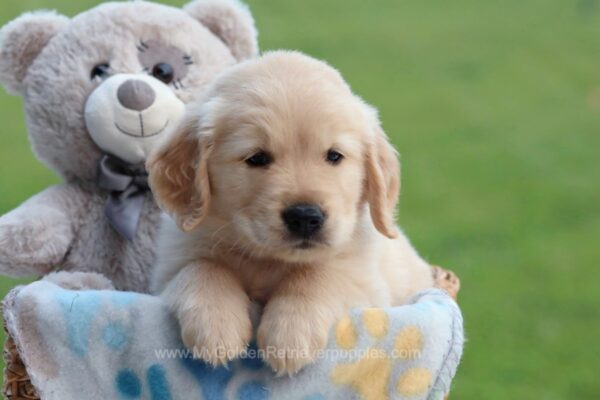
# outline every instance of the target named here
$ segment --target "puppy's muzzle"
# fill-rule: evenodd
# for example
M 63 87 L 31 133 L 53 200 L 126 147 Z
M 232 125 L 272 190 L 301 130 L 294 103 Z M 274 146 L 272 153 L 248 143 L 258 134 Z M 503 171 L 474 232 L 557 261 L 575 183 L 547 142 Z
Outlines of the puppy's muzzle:
M 325 220 L 325 215 L 319 206 L 309 204 L 296 204 L 285 209 L 282 213 L 282 218 L 289 233 L 298 238 L 309 239 L 319 232 L 323 227 Z

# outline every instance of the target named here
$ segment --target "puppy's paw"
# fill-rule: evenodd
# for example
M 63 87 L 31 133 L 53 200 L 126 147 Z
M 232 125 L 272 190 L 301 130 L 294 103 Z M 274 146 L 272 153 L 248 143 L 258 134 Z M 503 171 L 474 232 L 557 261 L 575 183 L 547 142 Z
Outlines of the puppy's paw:
M 226 365 L 230 361 L 239 357 L 245 351 L 252 337 L 252 324 L 247 310 L 239 311 L 219 309 L 212 311 L 200 310 L 190 311 L 180 318 L 180 322 L 183 342 L 186 347 L 193 351 L 194 358 L 198 358 L 214 366 Z
M 266 309 L 258 329 L 257 338 L 258 344 L 264 355 L 265 360 L 278 375 L 293 374 L 314 361 L 318 356 L 319 351 L 323 349 L 326 345 L 330 328 L 333 322 L 325 321 L 314 316 L 319 314 L 316 310 L 312 313 L 301 314 L 293 310 L 279 310 L 275 309 Z

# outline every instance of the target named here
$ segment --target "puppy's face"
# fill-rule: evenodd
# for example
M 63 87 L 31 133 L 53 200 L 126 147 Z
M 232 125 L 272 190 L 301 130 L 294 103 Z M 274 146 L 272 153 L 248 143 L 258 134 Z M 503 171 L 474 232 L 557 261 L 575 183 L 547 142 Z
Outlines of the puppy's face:
M 365 172 L 363 159 L 362 124 L 350 111 L 342 108 L 333 113 L 324 106 L 316 107 L 315 98 L 306 99 L 307 94 L 295 93 L 293 88 L 288 88 L 286 110 L 277 104 L 279 99 L 273 93 L 264 97 L 265 104 L 247 104 L 246 111 L 231 114 L 225 126 L 216 132 L 211 157 L 208 164 L 213 200 L 213 212 L 226 219 L 230 219 L 237 234 L 254 246 L 278 257 L 289 259 L 309 257 L 311 253 L 338 246 L 345 240 L 349 240 L 356 224 L 358 211 L 362 203 Z
M 393 216 L 398 189 L 398 168 L 395 155 L 379 128 L 374 112 L 352 94 L 337 72 L 324 64 L 297 54 L 275 53 L 242 65 L 218 83 L 212 95 L 192 119 L 191 127 L 175 138 L 150 162 L 151 184 L 160 203 L 175 216 L 184 230 L 194 229 L 207 214 L 228 222 L 228 231 L 233 232 L 238 245 L 249 248 L 258 255 L 293 262 L 316 260 L 351 241 L 359 224 L 359 219 L 369 203 L 375 227 L 388 236 L 394 236 Z M 194 177 L 185 184 L 185 176 Z

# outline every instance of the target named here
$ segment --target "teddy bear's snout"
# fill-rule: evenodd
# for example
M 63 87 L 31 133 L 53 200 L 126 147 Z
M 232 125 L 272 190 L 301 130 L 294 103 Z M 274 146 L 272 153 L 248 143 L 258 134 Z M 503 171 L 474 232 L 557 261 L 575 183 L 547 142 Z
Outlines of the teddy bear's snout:
M 144 74 L 116 74 L 101 82 L 89 95 L 85 105 L 84 114 L 85 123 L 89 133 L 94 142 L 105 152 L 113 155 L 128 163 L 135 164 L 143 162 L 147 156 L 158 142 L 159 137 L 170 132 L 177 127 L 184 114 L 185 106 L 183 102 L 170 87 L 154 77 Z
M 117 96 L 118 100 L 122 106 L 128 109 L 140 112 L 147 109 L 153 105 L 156 98 L 156 94 L 152 87 L 147 83 L 138 79 L 129 79 L 120 85 L 117 91 Z

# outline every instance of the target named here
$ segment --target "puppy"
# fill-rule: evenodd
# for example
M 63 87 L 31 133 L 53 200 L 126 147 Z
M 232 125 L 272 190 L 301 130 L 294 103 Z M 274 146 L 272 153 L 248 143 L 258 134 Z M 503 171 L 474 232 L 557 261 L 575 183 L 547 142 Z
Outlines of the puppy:
M 201 106 L 191 111 L 181 131 L 167 142 L 149 161 L 150 184 L 159 204 L 173 218 L 164 224 L 153 287 L 179 317 L 184 345 L 199 351 L 201 358 L 217 366 L 242 354 L 253 334 L 249 310 L 252 300 L 265 305 L 257 333 L 258 344 L 266 360 L 277 373 L 294 373 L 311 361 L 326 344 L 331 326 L 351 308 L 398 306 L 417 291 L 433 286 L 431 270 L 396 226 L 394 219 L 400 184 L 398 156 L 380 127 L 376 111 L 353 94 L 338 72 L 327 64 L 296 52 L 280 51 L 234 66 L 215 82 Z

